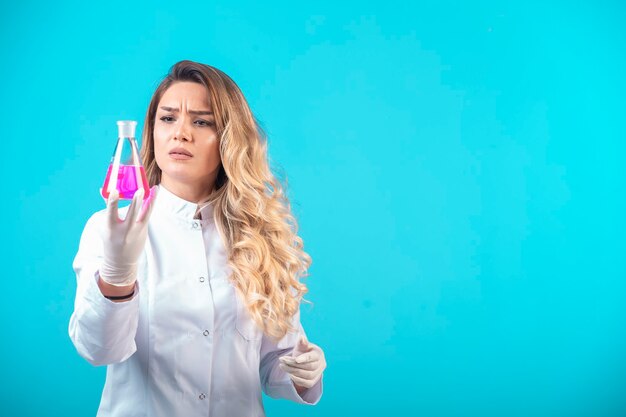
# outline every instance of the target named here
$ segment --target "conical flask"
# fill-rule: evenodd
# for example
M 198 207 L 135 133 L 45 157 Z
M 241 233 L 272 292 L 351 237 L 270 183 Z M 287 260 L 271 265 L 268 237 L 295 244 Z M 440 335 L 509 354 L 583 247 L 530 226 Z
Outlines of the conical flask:
M 101 192 L 102 196 L 106 201 L 113 190 L 117 189 L 120 200 L 132 200 L 135 192 L 139 189 L 144 189 L 144 200 L 149 197 L 149 186 L 144 168 L 142 165 L 137 146 L 135 135 L 136 121 L 118 121 L 118 139 L 106 176 Z

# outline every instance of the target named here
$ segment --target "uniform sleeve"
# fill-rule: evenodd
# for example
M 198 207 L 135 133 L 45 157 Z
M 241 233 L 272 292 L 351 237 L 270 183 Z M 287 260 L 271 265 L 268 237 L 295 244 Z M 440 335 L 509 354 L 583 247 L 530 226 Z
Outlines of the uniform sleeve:
M 313 387 L 309 388 L 300 395 L 298 394 L 292 381 L 287 373 L 279 368 L 279 362 L 278 357 L 286 355 L 290 355 L 301 335 L 306 335 L 300 321 L 300 315 L 299 310 L 294 316 L 292 324 L 297 331 L 289 333 L 277 342 L 268 337 L 264 333 L 261 347 L 260 358 L 260 378 L 263 390 L 270 397 L 279 399 L 279 398 L 291 400 L 298 403 L 305 404 L 314 405 L 318 403 L 323 393 L 323 374 L 320 379 Z
M 136 351 L 135 336 L 138 324 L 139 302 L 139 287 L 137 283 L 134 297 L 126 302 L 115 303 L 103 296 L 97 284 L 99 277 L 98 273 L 103 257 L 102 232 L 105 219 L 105 211 L 100 211 L 91 216 L 86 225 L 81 236 L 79 248 L 74 260 L 73 265 L 77 281 L 77 286 L 74 309 L 69 322 L 69 334 L 72 341 L 79 354 L 92 364 L 96 366 L 112 364 L 124 361 Z

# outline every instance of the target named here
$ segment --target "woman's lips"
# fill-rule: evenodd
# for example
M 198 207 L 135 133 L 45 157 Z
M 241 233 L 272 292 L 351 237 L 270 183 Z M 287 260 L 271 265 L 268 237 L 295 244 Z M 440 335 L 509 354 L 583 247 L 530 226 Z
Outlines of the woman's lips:
M 179 160 L 187 160 L 192 158 L 192 156 L 187 155 L 179 153 L 170 153 L 169 155 L 172 159 Z

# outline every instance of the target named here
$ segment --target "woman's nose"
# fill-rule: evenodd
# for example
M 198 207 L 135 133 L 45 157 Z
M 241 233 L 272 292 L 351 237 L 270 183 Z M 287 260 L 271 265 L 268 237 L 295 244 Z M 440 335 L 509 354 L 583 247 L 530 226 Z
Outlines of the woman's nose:
M 184 119 L 181 119 L 176 129 L 174 139 L 176 139 L 182 141 L 190 141 L 191 139 L 191 135 L 186 122 Z

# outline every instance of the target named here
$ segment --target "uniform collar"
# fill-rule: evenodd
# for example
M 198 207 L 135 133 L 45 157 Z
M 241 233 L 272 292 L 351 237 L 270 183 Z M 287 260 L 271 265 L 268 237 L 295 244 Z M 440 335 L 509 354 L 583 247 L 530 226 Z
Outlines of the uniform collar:
M 167 212 L 185 220 L 193 221 L 199 207 L 197 203 L 191 202 L 181 198 L 176 195 L 161 184 L 159 184 L 155 203 Z M 201 211 L 202 222 L 212 221 L 213 217 L 213 204 L 203 204 L 204 206 Z

